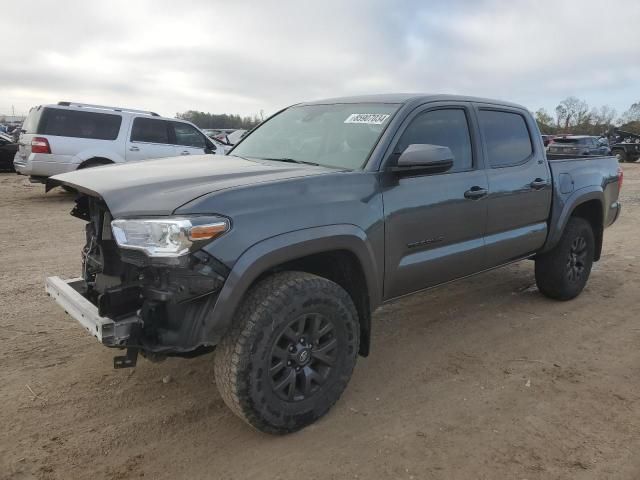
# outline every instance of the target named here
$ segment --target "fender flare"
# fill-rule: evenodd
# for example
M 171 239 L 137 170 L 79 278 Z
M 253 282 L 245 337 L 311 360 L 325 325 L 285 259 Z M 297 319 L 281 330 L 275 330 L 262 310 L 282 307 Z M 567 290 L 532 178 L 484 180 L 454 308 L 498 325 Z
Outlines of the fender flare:
M 565 229 L 567 223 L 573 212 L 578 206 L 592 200 L 597 200 L 601 203 L 602 213 L 602 219 L 606 218 L 604 195 L 602 188 L 598 186 L 589 186 L 575 191 L 566 199 L 559 214 L 553 214 L 550 223 L 551 232 L 541 252 L 543 253 L 552 249 L 559 241 Z M 553 229 L 554 224 L 558 227 Z
M 360 263 L 368 290 L 370 311 L 373 312 L 381 302 L 382 290 L 382 271 L 376 260 L 375 253 L 364 231 L 355 225 L 337 224 L 294 231 L 271 237 L 255 244 L 245 251 L 234 264 L 218 296 L 215 304 L 203 328 L 203 342 L 214 346 L 229 328 L 236 310 L 247 291 L 256 279 L 267 270 L 283 263 L 314 254 L 337 250 L 345 250 L 354 254 Z

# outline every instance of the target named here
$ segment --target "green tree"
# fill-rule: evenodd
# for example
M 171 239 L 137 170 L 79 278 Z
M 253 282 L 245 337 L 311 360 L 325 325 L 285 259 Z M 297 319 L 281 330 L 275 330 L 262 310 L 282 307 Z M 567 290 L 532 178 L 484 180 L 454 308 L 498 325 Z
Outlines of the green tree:
M 214 114 L 190 110 L 185 112 L 176 114 L 176 118 L 187 120 L 204 129 L 213 128 L 249 129 L 261 122 L 257 114 L 253 117 L 242 117 L 236 114 Z
M 543 108 L 539 108 L 535 113 L 535 118 L 537 123 L 540 130 L 543 134 L 550 134 L 555 133 L 556 129 L 554 125 L 554 118 Z
M 569 133 L 572 128 L 578 126 L 583 126 L 589 123 L 589 109 L 588 105 L 585 101 L 573 96 L 570 96 L 563 100 L 562 100 L 556 108 L 556 124 L 557 128 L 565 133 Z
M 630 108 L 622 116 L 622 121 L 625 123 L 636 122 L 640 122 L 640 101 L 632 104 Z

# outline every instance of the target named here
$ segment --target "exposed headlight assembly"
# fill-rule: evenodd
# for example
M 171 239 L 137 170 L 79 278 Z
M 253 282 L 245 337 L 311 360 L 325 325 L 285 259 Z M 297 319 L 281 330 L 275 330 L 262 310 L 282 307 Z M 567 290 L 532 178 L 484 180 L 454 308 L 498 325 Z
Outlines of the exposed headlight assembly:
M 150 257 L 177 257 L 188 253 L 195 243 L 209 241 L 223 234 L 229 230 L 230 224 L 228 219 L 219 217 L 201 217 L 179 218 L 121 219 L 112 221 L 111 226 L 114 238 L 118 245 L 123 248 L 143 251 Z

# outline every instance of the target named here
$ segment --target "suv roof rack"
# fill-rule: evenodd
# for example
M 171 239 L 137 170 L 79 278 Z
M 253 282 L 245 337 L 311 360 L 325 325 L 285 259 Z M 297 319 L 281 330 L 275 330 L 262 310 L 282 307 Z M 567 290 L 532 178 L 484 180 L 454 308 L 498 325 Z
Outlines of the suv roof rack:
M 60 106 L 71 106 L 81 108 L 85 107 L 87 108 L 91 108 L 109 110 L 120 112 L 127 112 L 147 114 L 153 116 L 160 116 L 158 113 L 150 111 L 146 111 L 127 108 L 107 106 L 102 105 L 88 104 L 75 102 L 63 101 L 59 101 L 58 104 Z

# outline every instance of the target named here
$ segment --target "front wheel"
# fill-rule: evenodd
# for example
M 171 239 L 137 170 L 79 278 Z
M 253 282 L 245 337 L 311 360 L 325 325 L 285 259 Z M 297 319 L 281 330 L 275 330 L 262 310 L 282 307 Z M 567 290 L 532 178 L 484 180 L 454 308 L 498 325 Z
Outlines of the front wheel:
M 256 429 L 267 433 L 282 434 L 296 431 L 312 423 L 327 413 L 345 389 L 355 365 L 359 344 L 359 327 L 357 313 L 352 300 L 345 290 L 330 280 L 303 272 L 281 272 L 266 278 L 251 288 L 238 311 L 231 329 L 217 348 L 215 362 L 216 383 L 223 399 L 233 412 Z
M 589 277 L 593 262 L 595 247 L 595 239 L 591 224 L 584 219 L 577 217 L 571 217 L 568 222 L 558 244 L 550 251 L 536 256 L 535 269 L 535 276 L 537 285 L 541 293 L 550 298 L 561 300 L 571 300 L 581 293 Z

